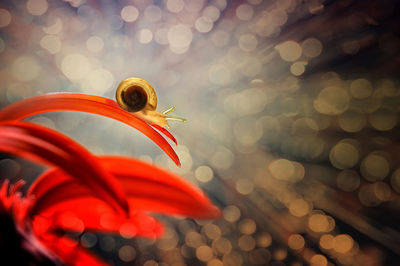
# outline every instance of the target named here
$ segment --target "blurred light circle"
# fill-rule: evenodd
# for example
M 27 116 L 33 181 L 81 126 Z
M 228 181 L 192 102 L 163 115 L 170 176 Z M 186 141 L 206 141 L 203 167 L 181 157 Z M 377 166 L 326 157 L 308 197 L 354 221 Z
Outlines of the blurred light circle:
M 371 82 L 365 79 L 357 79 L 353 81 L 352 80 L 350 87 L 350 92 L 353 97 L 357 99 L 363 99 L 369 97 L 372 93 L 373 90 Z
M 302 53 L 302 48 L 297 42 L 293 41 L 287 41 L 285 42 L 280 44 L 274 47 L 277 49 L 280 55 L 280 56 L 284 61 L 293 62 L 300 58 L 300 57 Z
M 41 70 L 40 66 L 34 58 L 27 56 L 20 56 L 15 59 L 11 67 L 12 67 L 12 73 L 14 77 L 21 81 L 30 81 L 35 79 L 39 74 Z
M 251 193 L 254 189 L 254 185 L 252 181 L 246 178 L 241 178 L 236 181 L 236 189 L 239 193 L 243 195 L 247 195 Z
M 48 9 L 48 5 L 47 0 L 28 0 L 26 6 L 27 9 L 30 14 L 37 16 L 43 15 L 47 10 Z
M 236 9 L 236 16 L 241 20 L 245 21 L 250 20 L 253 16 L 254 12 L 253 7 L 247 4 L 240 4 Z
M 97 242 L 97 236 L 95 234 L 86 232 L 81 236 L 80 242 L 83 246 L 87 248 L 91 248 L 95 246 Z
M 182 0 L 167 0 L 166 6 L 169 11 L 174 13 L 178 13 L 183 10 L 184 6 L 184 1 Z
M 354 133 L 359 131 L 363 129 L 367 123 L 367 119 L 365 115 L 358 112 L 352 111 L 348 111 L 338 116 L 338 122 L 340 127 L 345 131 L 350 133 Z
M 216 225 L 211 223 L 204 226 L 204 231 L 206 235 L 209 239 L 213 239 L 214 240 L 220 238 L 222 233 L 220 228 Z
M 268 168 L 272 175 L 277 179 L 281 180 L 288 181 L 292 179 L 295 173 L 295 168 L 292 162 L 286 159 L 278 159 L 276 160 L 275 160 L 269 164 Z
M 333 248 L 333 243 L 334 237 L 330 234 L 325 234 L 321 236 L 319 242 L 320 247 L 322 247 L 324 249 L 328 250 Z
M 324 256 L 320 254 L 315 254 L 317 255 L 313 255 L 310 260 L 310 266 L 326 266 L 328 265 L 328 261 L 325 256 Z
M 195 171 L 195 175 L 196 179 L 200 181 L 205 183 L 211 181 L 213 177 L 213 171 L 209 166 L 203 165 L 201 166 L 199 166 Z
M 331 218 L 323 214 L 317 213 L 315 213 L 310 216 L 308 220 L 308 226 L 312 231 L 320 233 L 321 232 L 328 232 L 334 229 L 332 228 L 331 223 Z
M 345 253 L 349 252 L 352 248 L 354 243 L 354 241 L 351 236 L 350 236 L 346 234 L 341 234 L 334 237 L 333 242 L 333 247 L 335 251 L 341 253 Z
M 202 236 L 202 235 L 197 232 L 193 231 L 189 231 L 185 236 L 185 242 L 189 247 L 196 248 L 200 246 L 205 243 L 204 242 Z
M 334 86 L 329 86 L 322 89 L 319 93 L 317 98 L 313 104 L 316 111 L 323 114 L 332 115 L 336 115 L 344 113 L 348 109 L 350 102 L 350 98 L 346 90 L 340 87 Z
M 385 110 L 378 110 L 369 116 L 369 122 L 373 128 L 374 127 L 376 130 L 383 131 L 388 131 L 394 128 L 397 123 L 398 118 L 398 114 L 396 113 Z
M 196 20 L 195 25 L 196 30 L 202 33 L 206 33 L 212 30 L 213 24 L 212 20 L 208 17 L 203 16 L 201 17 L 200 17 Z
M 293 75 L 298 76 L 302 75 L 304 73 L 306 68 L 304 67 L 308 64 L 307 63 L 306 61 L 298 61 L 294 63 L 290 66 L 290 71 Z
M 214 6 L 210 5 L 210 6 L 205 7 L 202 12 L 202 16 L 209 18 L 213 22 L 217 21 L 220 16 L 220 12 L 219 9 Z
M 180 49 L 187 48 L 191 43 L 193 38 L 193 34 L 191 30 L 188 26 L 182 24 L 178 24 L 173 26 L 168 30 L 167 36 L 170 46 Z
M 121 18 L 126 22 L 132 22 L 136 21 L 139 15 L 139 13 L 138 9 L 134 6 L 129 5 L 122 8 L 121 13 Z
M 51 54 L 55 54 L 59 52 L 61 49 L 61 45 L 62 47 L 61 41 L 59 37 L 55 35 L 45 35 L 40 41 L 40 46 L 45 49 Z
M 104 46 L 104 42 L 102 38 L 98 36 L 91 36 L 91 37 L 87 39 L 86 44 L 87 49 L 92 52 L 95 53 L 101 52 L 103 50 Z
M 279 249 L 275 249 L 273 253 L 273 258 L 278 261 L 282 261 L 286 259 L 288 254 L 287 250 L 285 249 L 287 248 L 277 248 Z
M 336 181 L 338 188 L 344 191 L 349 192 L 355 191 L 359 186 L 360 184 L 360 178 L 359 174 L 356 171 L 347 169 L 342 171 L 337 175 Z
M 258 42 L 257 38 L 252 34 L 244 34 L 240 36 L 238 43 L 239 43 L 239 47 L 244 51 L 249 52 L 254 50 L 257 48 Z
M 203 245 L 196 248 L 196 257 L 201 261 L 206 262 L 210 260 L 214 257 L 213 252 L 213 251 L 210 247 L 206 245 Z
M 257 245 L 259 247 L 265 248 L 271 245 L 272 241 L 272 237 L 270 233 L 266 232 L 263 232 L 259 234 L 256 239 Z
M 135 248 L 129 245 L 124 245 L 118 250 L 118 254 L 120 259 L 125 262 L 129 262 L 134 260 L 136 256 L 136 252 Z
M 5 27 L 9 25 L 11 21 L 12 17 L 10 12 L 8 10 L 0 8 L 0 28 L 3 27 Z
M 303 199 L 295 199 L 289 203 L 289 212 L 294 216 L 298 217 L 302 217 L 306 215 L 311 211 L 311 207 L 309 203 Z
M 234 206 L 235 205 L 231 205 L 224 208 L 222 213 L 225 220 L 232 223 L 237 221 L 240 217 L 241 213 L 238 207 Z
M 322 44 L 318 39 L 314 38 L 309 38 L 305 40 L 304 40 L 301 45 L 302 49 L 304 55 L 310 58 L 314 58 L 320 55 L 321 53 L 323 48 Z
M 226 238 L 222 237 L 220 238 L 219 238 L 214 241 L 213 242 L 212 246 L 214 250 L 221 254 L 226 254 L 232 251 L 232 246 L 231 241 Z
M 143 44 L 147 44 L 151 42 L 153 38 L 153 33 L 148 29 L 141 29 L 138 33 L 139 42 Z
M 79 80 L 83 78 L 89 73 L 91 66 L 88 59 L 85 56 L 78 53 L 71 53 L 73 54 L 69 54 L 62 59 L 61 66 L 61 70 L 63 74 L 67 77 L 72 80 Z
M 238 225 L 238 228 L 240 232 L 246 235 L 250 235 L 254 233 L 256 230 L 256 224 L 254 220 L 247 218 L 242 220 L 241 220 Z
M 304 247 L 305 243 L 305 241 L 303 237 L 299 234 L 294 234 L 290 236 L 289 235 L 288 241 L 288 245 L 291 249 L 296 250 L 300 250 Z
M 389 174 L 390 170 L 390 166 L 389 162 L 384 153 L 377 151 L 376 151 L 367 155 L 363 160 L 360 167 L 361 173 L 366 180 L 373 182 L 380 181 L 384 179 Z
M 358 142 L 354 140 L 348 139 L 344 139 L 336 144 L 331 150 L 329 154 L 329 159 L 333 166 L 339 169 L 343 169 L 350 168 L 354 167 L 358 162 L 359 161 L 360 153 L 356 146 L 358 146 Z
M 120 226 L 119 231 L 120 235 L 124 238 L 128 238 L 127 239 L 131 238 L 135 236 L 137 232 L 136 226 L 133 223 L 127 222 L 125 223 L 124 223 Z

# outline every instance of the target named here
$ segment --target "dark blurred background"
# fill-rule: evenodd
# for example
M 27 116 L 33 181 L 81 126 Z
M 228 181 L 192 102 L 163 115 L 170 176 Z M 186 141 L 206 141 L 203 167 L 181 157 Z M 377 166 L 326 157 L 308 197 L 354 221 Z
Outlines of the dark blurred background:
M 52 0 L 4 1 L 0 2 L 0 107 L 30 96 L 52 92 L 80 92 L 113 98 L 116 87 L 121 80 L 134 76 L 146 79 L 157 89 L 160 111 L 174 105 L 178 114 L 189 119 L 187 124 L 171 124 L 171 130 L 180 144 L 176 149 L 183 166 L 178 169 L 154 144 L 139 133 L 117 122 L 87 114 L 68 112 L 57 112 L 35 116 L 29 120 L 58 130 L 71 137 L 96 154 L 120 154 L 137 157 L 176 172 L 203 189 L 223 211 L 223 217 L 215 222 L 157 216 L 167 225 L 166 235 L 158 241 L 85 232 L 81 235 L 70 235 L 114 265 L 276 265 L 364 265 L 400 265 L 400 253 L 400 135 L 398 122 L 400 109 L 400 1 L 249 0 L 245 1 L 205 0 L 123 0 L 119 1 L 95 0 Z M 39 166 L 3 154 L 0 161 L 0 178 L 14 182 L 22 178 L 30 182 L 43 170 Z

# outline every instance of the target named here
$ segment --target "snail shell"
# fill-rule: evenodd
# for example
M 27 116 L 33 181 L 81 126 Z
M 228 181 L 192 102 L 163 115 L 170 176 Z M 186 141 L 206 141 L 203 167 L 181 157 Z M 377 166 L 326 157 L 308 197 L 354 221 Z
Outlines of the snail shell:
M 156 111 L 157 103 L 157 96 L 155 91 L 151 85 L 146 81 L 142 79 L 138 78 L 128 78 L 120 83 L 116 91 L 116 100 L 120 107 L 125 110 L 129 112 L 134 112 L 136 116 L 141 118 L 150 124 L 157 125 L 161 127 L 168 127 L 168 123 L 167 120 L 180 121 L 185 123 L 186 119 L 169 115 L 169 113 L 175 111 L 173 107 L 169 109 L 162 113 Z
M 120 83 L 116 91 L 116 98 L 117 102 L 121 108 L 129 112 L 150 111 L 155 111 L 157 106 L 157 96 L 155 91 L 151 85 L 146 81 L 142 79 L 138 78 L 128 78 Z

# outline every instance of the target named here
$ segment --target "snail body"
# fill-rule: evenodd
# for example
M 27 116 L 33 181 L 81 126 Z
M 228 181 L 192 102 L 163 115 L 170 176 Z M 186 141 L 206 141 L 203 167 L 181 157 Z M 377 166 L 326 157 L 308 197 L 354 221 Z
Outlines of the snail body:
M 129 78 L 122 81 L 117 88 L 116 93 L 116 100 L 120 107 L 125 110 L 133 113 L 151 124 L 155 124 L 162 127 L 168 127 L 167 120 L 172 120 L 185 122 L 187 120 L 185 119 L 168 115 L 170 112 L 175 111 L 173 107 L 161 113 L 156 111 L 157 105 L 157 96 L 155 91 L 153 87 L 146 81 L 140 78 Z

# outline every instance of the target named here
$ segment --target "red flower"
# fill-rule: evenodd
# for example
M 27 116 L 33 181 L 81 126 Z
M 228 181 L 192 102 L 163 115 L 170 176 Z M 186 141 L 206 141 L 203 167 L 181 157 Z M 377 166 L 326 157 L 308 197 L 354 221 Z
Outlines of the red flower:
M 22 235 L 23 243 L 27 243 L 37 256 L 48 257 L 55 256 L 64 263 L 71 265 L 100 265 L 105 264 L 88 251 L 81 247 L 75 241 L 59 233 L 65 231 L 83 232 L 85 230 L 114 233 L 130 236 L 158 237 L 163 233 L 162 224 L 145 213 L 149 211 L 175 215 L 183 215 L 195 218 L 217 218 L 220 212 L 203 193 L 177 176 L 152 165 L 134 159 L 115 156 L 98 157 L 92 154 L 74 141 L 59 133 L 50 129 L 30 123 L 18 121 L 32 115 L 50 111 L 71 110 L 95 113 L 121 121 L 141 131 L 156 143 L 179 165 L 179 159 L 167 141 L 145 121 L 134 115 L 123 110 L 112 100 L 97 96 L 59 93 L 34 97 L 13 104 L 0 111 L 0 151 L 32 160 L 53 167 L 42 174 L 31 186 L 24 198 L 17 191 L 23 183 L 19 182 L 11 187 L 7 196 L 8 182 L 3 183 L 0 192 L 0 213 L 12 214 L 16 229 Z M 161 132 L 176 142 L 172 135 L 162 127 L 154 126 Z

